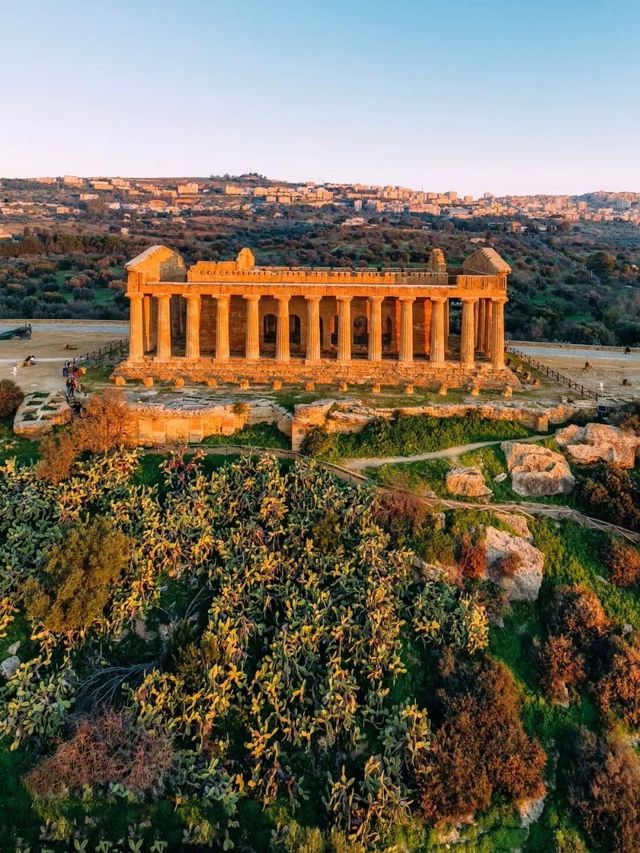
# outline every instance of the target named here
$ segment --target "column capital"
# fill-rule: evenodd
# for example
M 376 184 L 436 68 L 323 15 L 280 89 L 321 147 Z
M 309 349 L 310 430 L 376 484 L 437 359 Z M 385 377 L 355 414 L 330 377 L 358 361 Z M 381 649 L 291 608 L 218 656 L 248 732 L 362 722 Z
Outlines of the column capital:
M 278 294 L 277 294 L 273 297 L 279 302 L 287 303 L 290 301 L 291 297 L 290 295 Z
M 128 292 L 124 295 L 131 300 L 141 299 L 146 295 L 142 292 Z
M 474 304 L 478 302 L 479 298 L 476 296 L 462 295 L 464 296 L 459 297 L 461 302 Z
M 383 302 L 385 297 L 384 296 L 376 295 L 371 295 L 367 297 L 370 303 L 381 303 Z
M 187 300 L 200 300 L 201 298 L 201 294 L 197 293 L 188 293 L 188 292 L 184 294 L 184 298 Z
M 500 304 L 504 305 L 508 302 L 508 298 L 505 296 L 491 296 L 490 300 L 492 304 Z
M 430 298 L 432 302 L 439 304 L 443 304 L 447 302 L 449 298 L 449 296 L 444 296 L 437 295 L 439 296 L 432 296 L 428 298 Z
M 230 300 L 230 294 L 218 294 L 213 296 L 215 298 L 217 302 L 227 302 L 227 304 Z
M 257 293 L 259 294 L 249 293 L 251 294 L 242 294 L 242 296 L 245 300 L 258 302 L 261 298 L 261 294 Z
M 349 303 L 352 301 L 353 297 L 350 295 L 336 295 L 335 299 L 339 302 L 344 303 Z
M 312 294 L 305 294 L 304 296 L 305 300 L 312 303 L 316 302 L 319 304 L 322 298 L 323 298 L 322 295 Z
M 400 302 L 406 304 L 411 304 L 416 301 L 415 300 L 416 296 L 401 295 L 397 297 Z

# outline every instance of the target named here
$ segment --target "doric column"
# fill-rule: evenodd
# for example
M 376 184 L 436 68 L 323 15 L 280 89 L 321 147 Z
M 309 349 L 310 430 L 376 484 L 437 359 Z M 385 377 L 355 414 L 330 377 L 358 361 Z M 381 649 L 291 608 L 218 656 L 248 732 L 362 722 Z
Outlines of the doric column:
M 306 296 L 307 314 L 307 329 L 306 362 L 316 362 L 320 360 L 321 356 L 320 325 L 320 296 Z
M 477 328 L 476 349 L 481 352 L 485 352 L 485 298 L 478 299 L 478 319 Z
M 350 307 L 352 296 L 337 296 L 338 310 L 338 338 L 337 361 L 347 362 L 351 360 L 351 312 Z
M 258 360 L 260 356 L 259 317 L 259 308 L 260 294 L 252 294 L 243 296 L 246 302 L 246 323 L 245 356 L 247 360 Z
M 431 341 L 431 330 L 432 304 L 430 298 L 424 298 L 424 354 L 428 355 L 430 351 Z
M 131 293 L 127 294 L 130 301 L 130 319 L 129 342 L 129 360 L 138 360 L 142 358 L 144 354 L 143 343 L 143 293 Z
M 290 338 L 289 317 L 289 296 L 277 296 L 278 307 L 278 311 L 276 335 L 276 351 L 275 355 L 276 361 L 283 362 L 288 362 L 290 358 L 290 349 L 289 342 Z
M 400 297 L 401 313 L 401 324 L 399 350 L 399 361 L 404 362 L 409 362 L 413 361 L 413 307 L 414 297 Z
M 445 307 L 446 297 L 434 297 L 432 301 L 431 332 L 430 361 L 433 364 L 442 364 L 445 360 Z
M 229 343 L 229 319 L 230 295 L 218 295 L 216 298 L 216 335 L 215 358 L 218 360 L 228 360 L 230 352 Z
M 157 360 L 162 361 L 170 360 L 172 356 L 171 335 L 171 295 L 162 295 L 157 297 L 157 343 L 156 356 Z
M 461 333 L 460 356 L 461 364 L 468 367 L 474 365 L 475 349 L 475 308 L 477 300 L 464 298 L 462 302 Z
M 484 350 L 486 354 L 490 356 L 491 352 L 491 346 L 492 304 L 490 299 L 485 299 L 485 312 L 484 335 Z
M 198 359 L 200 356 L 200 318 L 201 300 L 199 294 L 190 294 L 185 297 L 187 302 L 186 323 L 186 334 L 185 357 L 191 359 Z
M 504 343 L 505 339 L 504 332 L 504 305 L 506 300 L 498 298 L 499 299 L 492 299 L 492 310 L 491 314 L 492 320 L 491 347 L 491 357 L 492 365 L 497 368 L 504 368 Z
M 372 361 L 380 361 L 382 358 L 382 314 L 381 310 L 383 299 L 384 298 L 380 296 L 369 297 L 370 314 L 369 321 L 368 352 L 368 359 Z
M 450 303 L 448 298 L 446 298 L 444 306 L 444 327 L 445 349 L 445 353 L 448 348 L 448 345 L 450 333 Z
M 157 302 L 157 298 L 151 295 L 150 300 L 150 350 L 154 350 L 157 345 L 157 321 L 158 317 Z
M 148 352 L 153 349 L 151 321 L 153 304 L 151 295 L 144 295 L 142 307 L 143 321 L 143 348 L 144 352 Z

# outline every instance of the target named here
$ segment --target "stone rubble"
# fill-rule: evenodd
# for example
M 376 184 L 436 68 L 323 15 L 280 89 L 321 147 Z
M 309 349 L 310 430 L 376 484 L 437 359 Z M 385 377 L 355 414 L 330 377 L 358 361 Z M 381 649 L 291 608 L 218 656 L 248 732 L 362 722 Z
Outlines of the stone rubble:
M 72 418 L 72 412 L 62 391 L 56 391 L 43 396 L 39 391 L 26 395 L 14 417 L 13 430 L 17 435 L 33 439 L 40 438 L 50 432 L 57 426 L 70 422 Z

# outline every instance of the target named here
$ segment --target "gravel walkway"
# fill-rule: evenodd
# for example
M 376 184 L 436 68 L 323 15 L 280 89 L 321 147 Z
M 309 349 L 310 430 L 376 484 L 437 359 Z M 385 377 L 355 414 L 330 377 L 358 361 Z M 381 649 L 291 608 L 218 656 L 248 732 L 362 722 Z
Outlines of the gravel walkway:
M 405 464 L 433 459 L 450 458 L 456 458 L 464 453 L 485 447 L 499 445 L 510 439 L 499 439 L 456 446 L 434 451 L 408 456 L 351 458 L 342 461 L 341 466 L 355 471 L 395 464 Z M 535 442 L 552 436 L 546 435 L 535 435 L 520 439 L 511 439 L 519 442 Z

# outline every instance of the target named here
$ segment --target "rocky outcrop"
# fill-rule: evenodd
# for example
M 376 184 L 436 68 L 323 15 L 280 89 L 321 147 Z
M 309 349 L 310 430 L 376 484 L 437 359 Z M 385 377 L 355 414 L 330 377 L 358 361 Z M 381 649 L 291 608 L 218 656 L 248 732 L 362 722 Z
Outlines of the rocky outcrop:
M 559 431 L 556 436 L 557 443 L 566 449 L 567 453 L 577 462 L 584 464 L 590 464 L 598 462 L 604 462 L 619 468 L 633 468 L 640 448 L 640 437 L 634 433 L 610 425 L 595 423 L 590 423 L 583 427 L 571 425 Z
M 513 442 L 503 442 L 501 447 L 505 453 L 508 470 L 511 476 L 513 489 L 518 495 L 530 497 L 570 493 L 575 486 L 575 479 L 564 456 L 557 452 L 536 444 Z
M 451 469 L 446 475 L 446 485 L 447 489 L 451 494 L 461 496 L 486 498 L 492 494 L 491 489 L 487 487 L 482 473 L 478 467 L 460 467 Z
M 494 420 L 518 422 L 539 432 L 546 432 L 550 424 L 564 423 L 583 406 L 569 403 L 547 404 L 536 402 L 524 404 L 520 401 L 500 400 L 489 402 L 474 400 L 463 403 L 439 404 L 393 408 L 368 406 L 361 400 L 346 401 L 326 399 L 317 402 L 295 406 L 292 428 L 292 448 L 297 451 L 310 428 L 321 426 L 329 432 L 342 433 L 356 433 L 362 431 L 368 423 L 377 418 L 390 419 L 397 414 L 408 416 L 425 415 L 438 418 L 465 417 L 471 414 Z
M 487 566 L 487 577 L 497 583 L 505 592 L 509 601 L 535 601 L 538 596 L 543 576 L 544 554 L 524 538 L 490 526 L 486 530 L 485 546 Z
M 52 393 L 36 392 L 27 395 L 18 409 L 14 418 L 13 430 L 16 434 L 33 439 L 39 438 L 52 431 L 54 427 L 67 423 L 72 420 L 72 412 L 62 391 Z

